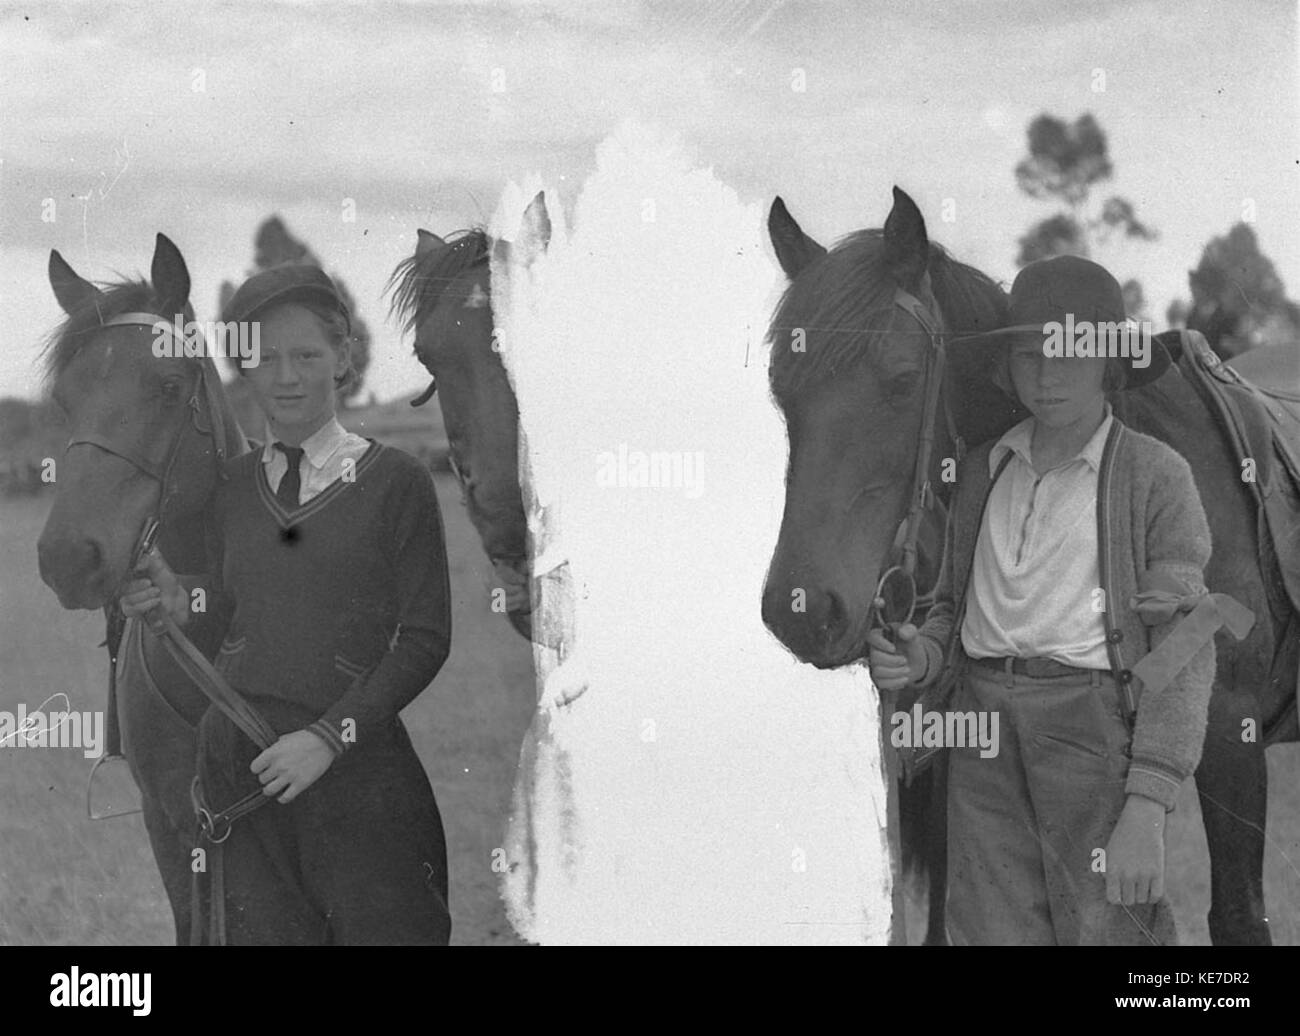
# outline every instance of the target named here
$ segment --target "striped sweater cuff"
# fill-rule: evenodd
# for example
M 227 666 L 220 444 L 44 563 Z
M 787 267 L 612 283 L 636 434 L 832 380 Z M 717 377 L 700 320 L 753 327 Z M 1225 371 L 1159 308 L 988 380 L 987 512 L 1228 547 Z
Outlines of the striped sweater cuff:
M 1168 813 L 1174 809 L 1179 791 L 1186 775 L 1157 759 L 1136 755 L 1130 763 L 1125 788 L 1126 794 L 1140 794 L 1161 803 Z
M 322 719 L 309 724 L 305 729 L 317 735 L 333 750 L 336 756 L 343 754 L 347 746 L 338 730 Z

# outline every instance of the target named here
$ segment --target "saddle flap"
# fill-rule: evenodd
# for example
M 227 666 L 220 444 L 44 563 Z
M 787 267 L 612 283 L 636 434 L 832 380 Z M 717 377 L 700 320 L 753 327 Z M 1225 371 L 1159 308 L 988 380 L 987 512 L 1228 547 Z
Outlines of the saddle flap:
M 1217 357 L 1200 332 L 1181 331 L 1182 354 L 1179 366 L 1214 413 L 1243 473 L 1253 466 L 1254 481 L 1247 480 L 1260 507 L 1286 591 L 1293 608 L 1300 612 L 1300 422 Z M 1262 563 L 1270 561 L 1262 545 Z

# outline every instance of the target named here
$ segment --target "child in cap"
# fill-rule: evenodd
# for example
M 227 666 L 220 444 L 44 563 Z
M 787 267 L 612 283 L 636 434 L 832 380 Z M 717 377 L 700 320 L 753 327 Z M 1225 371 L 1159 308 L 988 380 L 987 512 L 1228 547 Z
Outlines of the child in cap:
M 437 676 L 450 650 L 451 608 L 443 525 L 430 473 L 414 457 L 345 431 L 335 415 L 335 391 L 348 374 L 350 317 L 331 280 L 316 267 L 286 264 L 255 275 L 236 292 L 222 316 L 223 322 L 257 321 L 260 329 L 260 364 L 244 373 L 268 421 L 265 446 L 232 461 L 216 497 L 216 528 L 224 548 L 219 590 L 233 606 L 233 617 L 215 668 L 271 725 L 280 738 L 263 752 L 221 711 L 211 706 L 200 724 L 196 804 L 216 814 L 245 799 L 266 804 L 234 819 L 226 839 L 207 848 L 220 856 L 221 881 L 211 880 L 208 941 L 242 944 L 446 944 L 450 935 L 445 838 L 433 791 L 398 714 Z M 188 619 L 187 593 L 157 554 L 149 558 L 148 577 L 128 585 L 122 604 L 127 614 L 143 614 L 163 602 L 181 625 Z

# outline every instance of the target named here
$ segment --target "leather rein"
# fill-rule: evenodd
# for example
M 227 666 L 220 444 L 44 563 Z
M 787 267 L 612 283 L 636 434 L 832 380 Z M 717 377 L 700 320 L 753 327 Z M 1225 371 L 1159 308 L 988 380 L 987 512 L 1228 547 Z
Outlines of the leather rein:
M 173 475 L 183 441 L 189 429 L 213 440 L 214 459 L 220 478 L 227 456 L 227 429 L 217 393 L 218 378 L 212 359 L 201 353 L 197 379 L 185 406 L 190 418 L 179 423 L 161 463 L 130 446 L 94 432 L 73 433 L 64 451 L 78 445 L 90 445 L 130 463 L 142 473 L 160 484 L 157 507 L 146 517 L 130 559 L 127 572 L 134 574 L 153 547 L 177 492 Z M 266 748 L 277 739 L 272 729 L 226 682 L 162 608 L 155 623 L 150 624 L 176 662 L 206 696 L 260 747 Z M 120 647 L 126 621 L 116 596 L 105 607 L 107 626 L 105 644 L 109 651 L 110 673 L 106 751 L 92 768 L 87 781 L 87 813 L 92 821 L 137 813 L 139 809 L 96 814 L 91 797 L 96 770 L 105 763 L 122 757 L 116 710 L 116 677 Z M 170 333 L 173 325 L 159 314 L 133 311 L 104 321 L 101 326 L 148 326 L 158 334 Z M 205 409 L 209 420 L 206 429 L 199 420 Z
M 901 625 L 910 621 L 917 610 L 926 610 L 933 604 L 936 586 L 922 594 L 918 593 L 915 580 L 921 524 L 928 512 L 936 512 L 941 519 L 947 515 L 943 505 L 934 494 L 930 474 L 941 402 L 947 430 L 959 460 L 966 449 L 958 432 L 947 396 L 943 392 L 946 367 L 946 338 L 950 337 L 933 313 L 917 297 L 900 287 L 895 290 L 890 308 L 908 314 L 920 325 L 929 340 L 925 355 L 924 402 L 920 434 L 907 513 L 899 527 L 873 600 L 869 620 L 872 627 L 884 630 L 892 639 Z

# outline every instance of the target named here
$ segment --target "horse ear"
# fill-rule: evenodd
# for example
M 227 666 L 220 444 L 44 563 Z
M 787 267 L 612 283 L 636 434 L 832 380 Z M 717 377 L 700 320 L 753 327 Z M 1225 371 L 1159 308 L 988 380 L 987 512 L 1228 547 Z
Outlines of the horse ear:
M 514 242 L 517 259 L 525 268 L 532 265 L 548 248 L 552 231 L 552 225 L 546 205 L 543 191 L 539 191 L 524 212 L 519 232 Z
M 491 263 L 497 267 L 508 268 L 510 264 L 512 255 L 512 242 L 502 239 L 493 239 L 490 250 L 491 254 Z
M 885 268 L 900 286 L 910 291 L 917 290 L 928 267 L 929 257 L 929 243 L 924 220 L 914 201 L 896 185 L 893 189 L 894 204 L 884 226 Z
M 552 225 L 546 205 L 543 191 L 539 191 L 523 213 L 518 231 L 513 241 L 497 238 L 492 240 L 491 259 L 493 264 L 505 268 L 516 266 L 523 269 L 530 267 L 548 248 L 552 231 Z
M 768 219 L 768 230 L 779 264 L 789 279 L 793 280 L 809 265 L 826 254 L 827 249 L 805 234 L 789 212 L 781 197 L 777 196 L 771 206 Z
M 89 304 L 91 300 L 100 294 L 99 289 L 79 276 L 63 258 L 57 250 L 51 250 L 48 266 L 48 275 L 54 294 L 62 309 L 70 315 Z
M 418 239 L 415 254 L 420 255 L 445 247 L 446 242 L 437 235 L 422 228 L 417 228 Z
M 188 303 L 191 284 L 187 268 L 179 250 L 173 242 L 160 232 L 156 237 L 156 245 L 151 267 L 151 279 L 155 292 L 158 297 L 161 315 L 170 317 L 175 314 L 183 313 Z

